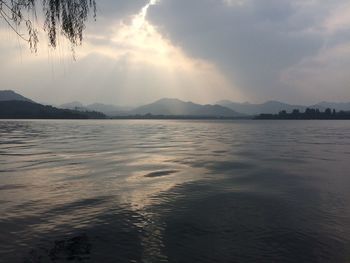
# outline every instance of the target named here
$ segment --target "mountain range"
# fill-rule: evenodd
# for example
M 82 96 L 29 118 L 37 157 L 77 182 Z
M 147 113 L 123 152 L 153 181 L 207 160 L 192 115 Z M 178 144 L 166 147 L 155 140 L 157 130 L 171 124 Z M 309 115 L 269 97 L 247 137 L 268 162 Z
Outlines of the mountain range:
M 83 105 L 81 102 L 75 101 L 74 102 L 66 103 L 59 106 L 59 108 L 83 111 L 95 111 L 103 113 L 107 115 L 108 116 L 115 116 L 122 115 L 128 111 L 132 109 L 132 107 L 127 107 L 111 105 L 110 104 L 96 103 L 87 105 Z
M 124 116 L 142 116 L 146 115 L 159 116 L 180 116 L 203 117 L 221 117 L 228 118 L 241 117 L 245 114 L 238 113 L 226 107 L 219 105 L 204 105 L 196 104 L 192 102 L 185 102 L 178 99 L 164 98 L 149 104 L 134 108 L 126 107 L 120 107 L 112 105 L 108 105 L 100 103 L 85 105 L 77 101 L 61 105 L 60 104 L 60 108 L 64 108 L 78 110 L 92 110 L 101 112 L 111 117 Z
M 191 102 L 186 102 L 176 99 L 164 98 L 152 103 L 134 108 L 128 107 L 120 107 L 112 105 L 107 105 L 98 103 L 85 106 L 79 102 L 74 102 L 62 105 L 59 107 L 64 108 L 83 110 L 92 110 L 99 111 L 109 116 L 120 116 L 143 115 L 149 114 L 154 115 L 195 116 L 204 116 L 239 117 L 256 115 L 261 114 L 276 114 L 283 110 L 291 113 L 295 108 L 302 112 L 303 112 L 308 108 L 316 108 L 323 111 L 327 108 L 334 109 L 338 111 L 350 111 L 350 103 L 344 103 L 322 102 L 312 105 L 307 106 L 303 105 L 295 105 L 277 101 L 269 101 L 259 104 L 255 104 L 247 102 L 243 103 L 234 102 L 226 100 L 220 101 L 213 105 L 202 105 Z
M 106 117 L 104 114 L 97 112 L 93 111 L 81 111 L 65 109 L 59 109 L 55 107 L 48 105 L 43 105 L 35 102 L 21 95 L 9 90 L 0 91 L 0 119 L 102 119 Z
M 288 112 L 292 111 L 293 109 L 297 109 L 301 111 L 303 111 L 307 108 L 306 106 L 298 105 L 292 105 L 285 103 L 277 101 L 270 101 L 260 104 L 254 104 L 247 102 L 243 103 L 239 103 L 226 100 L 222 101 L 220 101 L 216 103 L 241 113 L 249 115 L 255 115 L 263 113 L 266 114 L 275 114 L 282 110 L 286 110 Z
M 217 105 L 204 105 L 196 104 L 192 102 L 186 102 L 176 99 L 165 98 L 157 101 L 153 103 L 142 106 L 128 112 L 130 116 L 131 115 L 145 115 L 149 114 L 154 115 L 162 115 L 185 116 L 192 116 L 196 117 L 200 116 L 209 117 L 241 117 L 244 115 L 235 111 L 223 106 Z
M 268 101 L 264 103 L 260 104 L 253 104 L 248 102 L 242 103 L 233 102 L 228 100 L 225 100 L 217 102 L 218 105 L 224 106 L 240 113 L 249 115 L 266 114 L 276 114 L 285 109 L 287 112 L 291 112 L 295 109 L 299 110 L 300 112 L 304 112 L 307 108 L 318 109 L 323 112 L 326 108 L 334 109 L 337 111 L 350 111 L 350 102 L 346 103 L 326 102 L 322 102 L 312 105 L 307 106 L 301 105 L 296 105 L 288 104 L 283 102 L 275 101 Z
M 220 101 L 213 105 L 209 104 L 203 105 L 171 98 L 164 98 L 149 104 L 133 108 L 131 107 L 123 107 L 99 103 L 84 105 L 80 102 L 77 101 L 61 105 L 57 108 L 70 110 L 76 112 L 100 112 L 110 117 L 145 116 L 172 116 L 187 117 L 232 118 L 239 118 L 262 114 L 276 114 L 283 110 L 290 112 L 295 109 L 297 109 L 301 112 L 303 112 L 308 108 L 318 109 L 322 111 L 328 108 L 334 109 L 338 111 L 350 111 L 350 103 L 321 102 L 311 106 L 297 105 L 293 105 L 277 101 L 270 101 L 260 104 L 255 104 L 247 102 L 243 103 L 239 103 L 226 100 Z M 0 91 L 0 102 L 11 101 L 20 101 L 24 102 L 35 103 L 31 100 L 10 90 Z

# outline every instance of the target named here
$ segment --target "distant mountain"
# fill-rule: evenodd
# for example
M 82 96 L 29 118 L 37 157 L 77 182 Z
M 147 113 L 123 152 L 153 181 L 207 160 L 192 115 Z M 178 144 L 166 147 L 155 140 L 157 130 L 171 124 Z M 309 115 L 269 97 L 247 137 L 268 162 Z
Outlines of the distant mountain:
M 295 109 L 300 109 L 298 110 L 303 111 L 307 108 L 306 106 L 298 105 L 292 105 L 285 103 L 277 101 L 270 101 L 260 104 L 252 104 L 247 102 L 245 103 L 238 103 L 230 101 L 225 100 L 217 103 L 218 104 L 225 107 L 229 108 L 237 112 L 238 112 L 249 115 L 253 115 L 265 113 L 266 114 L 276 114 L 281 111 L 285 109 L 288 113 Z
M 52 112 L 59 114 L 67 115 L 80 113 L 86 116 L 80 118 L 99 118 L 106 115 L 110 117 L 146 116 L 163 116 L 196 117 L 243 117 L 251 115 L 268 114 L 277 114 L 283 110 L 290 112 L 297 108 L 300 112 L 305 112 L 306 108 L 317 109 L 323 111 L 328 108 L 338 111 L 350 111 L 350 102 L 346 103 L 322 102 L 311 106 L 293 105 L 277 101 L 270 101 L 260 104 L 253 104 L 248 102 L 242 103 L 233 102 L 228 100 L 221 101 L 214 105 L 202 105 L 191 102 L 185 102 L 178 99 L 167 98 L 161 99 L 153 103 L 138 107 L 134 109 L 131 107 L 123 107 L 99 103 L 85 105 L 78 101 L 63 104 L 57 108 L 50 106 L 45 106 L 37 103 L 11 90 L 0 90 L 0 102 L 16 101 L 19 102 L 29 102 L 36 105 L 22 104 L 11 103 L 21 108 L 11 113 L 16 115 L 19 111 L 23 115 L 22 109 L 26 108 L 35 115 L 33 111 L 42 107 L 45 116 L 51 116 Z M 3 107 L 0 116 L 6 116 Z M 10 104 L 6 103 L 1 105 L 5 105 L 9 106 Z M 65 110 L 65 112 L 59 111 L 55 110 Z M 10 109 L 15 110 L 11 105 Z M 100 116 L 97 114 L 104 113 Z
M 350 111 L 350 102 L 344 103 L 327 102 L 323 101 L 325 102 L 321 102 L 315 105 L 311 106 L 312 108 L 327 109 L 325 108 L 335 109 L 337 111 Z
M 0 118 L 5 119 L 101 119 L 106 118 L 104 114 L 97 112 L 82 112 L 73 110 L 63 109 L 59 109 L 51 106 L 47 106 L 29 101 L 24 101 L 15 100 L 11 101 L 0 101 Z
M 0 90 L 0 101 L 24 101 L 33 102 L 33 101 L 11 90 Z
M 197 104 L 190 102 L 185 102 L 178 99 L 174 99 L 164 98 L 153 103 L 139 107 L 135 109 L 128 112 L 129 115 L 145 115 L 149 114 L 154 115 L 180 116 L 195 116 L 218 117 L 240 117 L 243 115 L 228 108 L 218 105 L 203 105 Z
M 133 109 L 130 107 L 122 107 L 113 105 L 109 105 L 100 103 L 96 103 L 88 105 L 84 105 L 77 101 L 61 105 L 60 108 L 84 111 L 85 110 L 90 110 L 101 112 L 109 116 L 117 117 L 118 116 L 152 115 L 173 116 L 188 116 L 219 117 L 239 117 L 243 115 L 236 112 L 228 108 L 218 105 L 203 105 L 197 104 L 190 102 L 184 102 L 180 100 L 176 99 L 168 99 L 164 98 L 153 103 L 149 104 Z
M 99 103 L 89 104 L 91 105 L 85 105 L 80 102 L 76 101 L 72 102 L 60 105 L 59 107 L 63 109 L 67 109 L 83 111 L 94 111 L 101 112 L 108 116 L 112 116 L 123 115 L 132 108 L 130 107 L 123 107 Z
M 321 102 L 314 105 L 309 106 L 297 105 L 293 105 L 277 101 L 269 101 L 262 104 L 252 104 L 247 102 L 243 103 L 238 103 L 226 100 L 216 103 L 229 108 L 235 111 L 250 115 L 263 114 L 276 114 L 285 109 L 288 112 L 292 112 L 295 108 L 303 112 L 307 109 L 305 108 L 319 109 L 321 112 L 328 108 L 333 109 L 337 111 L 350 111 L 350 102 L 346 103 L 325 102 Z
M 48 106 L 37 103 L 11 90 L 0 90 L 0 118 L 5 119 L 13 118 L 14 119 L 22 118 L 25 119 L 98 119 L 105 118 L 104 114 L 98 112 L 86 111 L 81 112 L 76 110 L 63 109 L 59 109 L 52 106 Z
M 73 101 L 75 102 L 71 102 L 60 105 L 59 108 L 65 109 L 76 110 L 80 109 L 85 110 L 86 110 L 85 106 L 81 103 L 77 101 Z
M 128 111 L 132 109 L 131 107 L 125 107 L 112 105 L 99 103 L 96 103 L 88 105 L 85 107 L 89 110 L 98 111 L 103 113 L 109 116 L 123 115 Z

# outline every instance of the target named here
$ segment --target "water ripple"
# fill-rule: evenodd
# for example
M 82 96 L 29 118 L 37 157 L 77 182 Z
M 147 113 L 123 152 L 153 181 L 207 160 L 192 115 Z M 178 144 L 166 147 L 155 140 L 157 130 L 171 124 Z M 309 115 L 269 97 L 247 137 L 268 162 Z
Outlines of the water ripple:
M 350 122 L 298 121 L 150 121 L 43 121 L 0 121 L 0 262 L 211 262 L 350 262 L 350 196 L 349 192 Z

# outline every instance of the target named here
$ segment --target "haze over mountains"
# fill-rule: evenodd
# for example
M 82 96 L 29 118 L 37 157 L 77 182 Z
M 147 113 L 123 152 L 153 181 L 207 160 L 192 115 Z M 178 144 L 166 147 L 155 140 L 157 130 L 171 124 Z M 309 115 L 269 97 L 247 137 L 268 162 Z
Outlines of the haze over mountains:
M 100 103 L 93 104 L 85 106 L 79 102 L 68 103 L 60 106 L 62 108 L 99 111 L 109 116 L 136 115 L 144 115 L 148 114 L 157 115 L 174 115 L 183 116 L 187 115 L 196 116 L 202 115 L 213 116 L 219 115 L 224 117 L 231 116 L 236 117 L 261 114 L 276 114 L 283 110 L 290 112 L 296 109 L 300 110 L 302 112 L 309 108 L 316 108 L 323 111 L 327 108 L 334 109 L 338 111 L 350 111 L 350 103 L 343 103 L 321 102 L 314 105 L 305 106 L 303 105 L 294 105 L 276 101 L 270 101 L 259 104 L 255 104 L 247 102 L 243 103 L 239 103 L 226 100 L 220 101 L 213 105 L 202 105 L 191 102 L 185 102 L 178 99 L 174 99 L 164 98 L 152 103 L 132 109 L 132 107 L 120 107 L 112 105 L 107 105 Z
M 132 109 L 132 107 L 127 107 L 111 105 L 110 104 L 96 103 L 87 105 L 83 105 L 81 102 L 75 101 L 74 102 L 66 103 L 59 106 L 59 108 L 84 111 L 96 111 L 101 112 L 109 116 L 116 116 L 121 115 L 128 111 Z
M 296 109 L 302 112 L 309 108 L 318 109 L 322 111 L 328 108 L 333 109 L 337 111 L 350 111 L 350 103 L 322 102 L 312 105 L 305 106 L 303 105 L 293 105 L 277 101 L 270 101 L 260 104 L 253 104 L 248 102 L 242 103 L 233 102 L 228 100 L 218 101 L 217 104 L 227 107 L 235 111 L 245 114 L 249 115 L 266 114 L 276 114 L 282 110 L 286 110 L 287 112 L 291 112 Z
M 276 114 L 283 110 L 290 112 L 295 109 L 297 109 L 303 112 L 308 108 L 312 108 L 322 110 L 329 108 L 339 111 L 350 111 L 350 103 L 343 103 L 321 102 L 317 104 L 309 106 L 299 105 L 293 105 L 277 101 L 269 101 L 261 104 L 243 103 L 239 103 L 226 100 L 220 101 L 213 105 L 203 105 L 190 102 L 185 102 L 178 99 L 168 98 L 164 98 L 149 104 L 133 108 L 131 107 L 122 107 L 113 105 L 109 105 L 101 103 L 96 103 L 88 105 L 84 105 L 80 102 L 77 101 L 61 105 L 59 108 L 83 112 L 100 112 L 110 117 L 131 116 L 143 116 L 147 115 L 156 116 L 178 116 L 201 117 L 210 117 L 237 118 L 251 116 L 261 114 Z M 18 101 L 36 103 L 25 97 L 10 90 L 5 90 L 0 92 L 0 102 L 13 101 Z
M 254 115 L 263 113 L 268 114 L 275 114 L 282 110 L 285 110 L 289 112 L 293 110 L 293 109 L 297 109 L 301 111 L 303 111 L 307 108 L 306 106 L 298 105 L 292 105 L 285 103 L 277 101 L 270 101 L 260 104 L 252 104 L 248 102 L 243 103 L 239 103 L 226 100 L 218 102 L 218 104 L 226 107 L 241 113 L 249 115 Z
M 239 113 L 238 113 L 226 107 L 218 105 L 203 105 L 197 104 L 190 102 L 185 102 L 178 99 L 164 98 L 155 102 L 132 109 L 125 107 L 120 107 L 98 103 L 93 104 L 85 106 L 79 102 L 75 102 L 64 104 L 59 107 L 79 110 L 83 110 L 87 109 L 90 110 L 99 111 L 109 116 L 128 116 L 143 115 L 166 116 L 190 116 L 197 117 L 201 116 L 206 117 L 240 117 L 244 115 Z
M 327 102 L 323 101 L 325 102 L 321 102 L 311 107 L 315 108 L 324 109 L 328 108 L 337 110 L 338 111 L 350 111 L 350 102 L 344 103 Z
M 165 115 L 188 116 L 204 116 L 213 117 L 217 116 L 222 117 L 241 117 L 243 114 L 236 112 L 228 108 L 218 105 L 204 105 L 196 104 L 192 102 L 186 102 L 176 99 L 165 98 L 157 101 L 156 102 L 139 107 L 129 112 L 132 115 L 144 115 L 148 114 L 157 115 Z

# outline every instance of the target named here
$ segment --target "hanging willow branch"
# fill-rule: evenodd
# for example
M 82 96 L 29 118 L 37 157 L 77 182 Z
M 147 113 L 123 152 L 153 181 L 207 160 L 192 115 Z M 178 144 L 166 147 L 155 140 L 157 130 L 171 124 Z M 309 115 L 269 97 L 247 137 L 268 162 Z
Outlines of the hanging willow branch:
M 28 42 L 31 50 L 35 52 L 37 51 L 37 45 L 39 41 L 38 36 L 38 31 L 37 26 L 34 26 L 37 19 L 37 12 L 36 5 L 39 1 L 42 8 L 44 19 L 44 29 L 47 34 L 50 46 L 54 48 L 57 46 L 57 39 L 59 34 L 63 35 L 70 41 L 73 49 L 82 43 L 83 39 L 83 32 L 85 28 L 85 24 L 92 10 L 93 14 L 93 17 L 96 18 L 96 4 L 95 0 L 12 0 L 0 0 L 0 21 L 2 20 L 22 39 Z M 22 34 L 19 29 L 23 23 L 25 26 L 26 34 Z

